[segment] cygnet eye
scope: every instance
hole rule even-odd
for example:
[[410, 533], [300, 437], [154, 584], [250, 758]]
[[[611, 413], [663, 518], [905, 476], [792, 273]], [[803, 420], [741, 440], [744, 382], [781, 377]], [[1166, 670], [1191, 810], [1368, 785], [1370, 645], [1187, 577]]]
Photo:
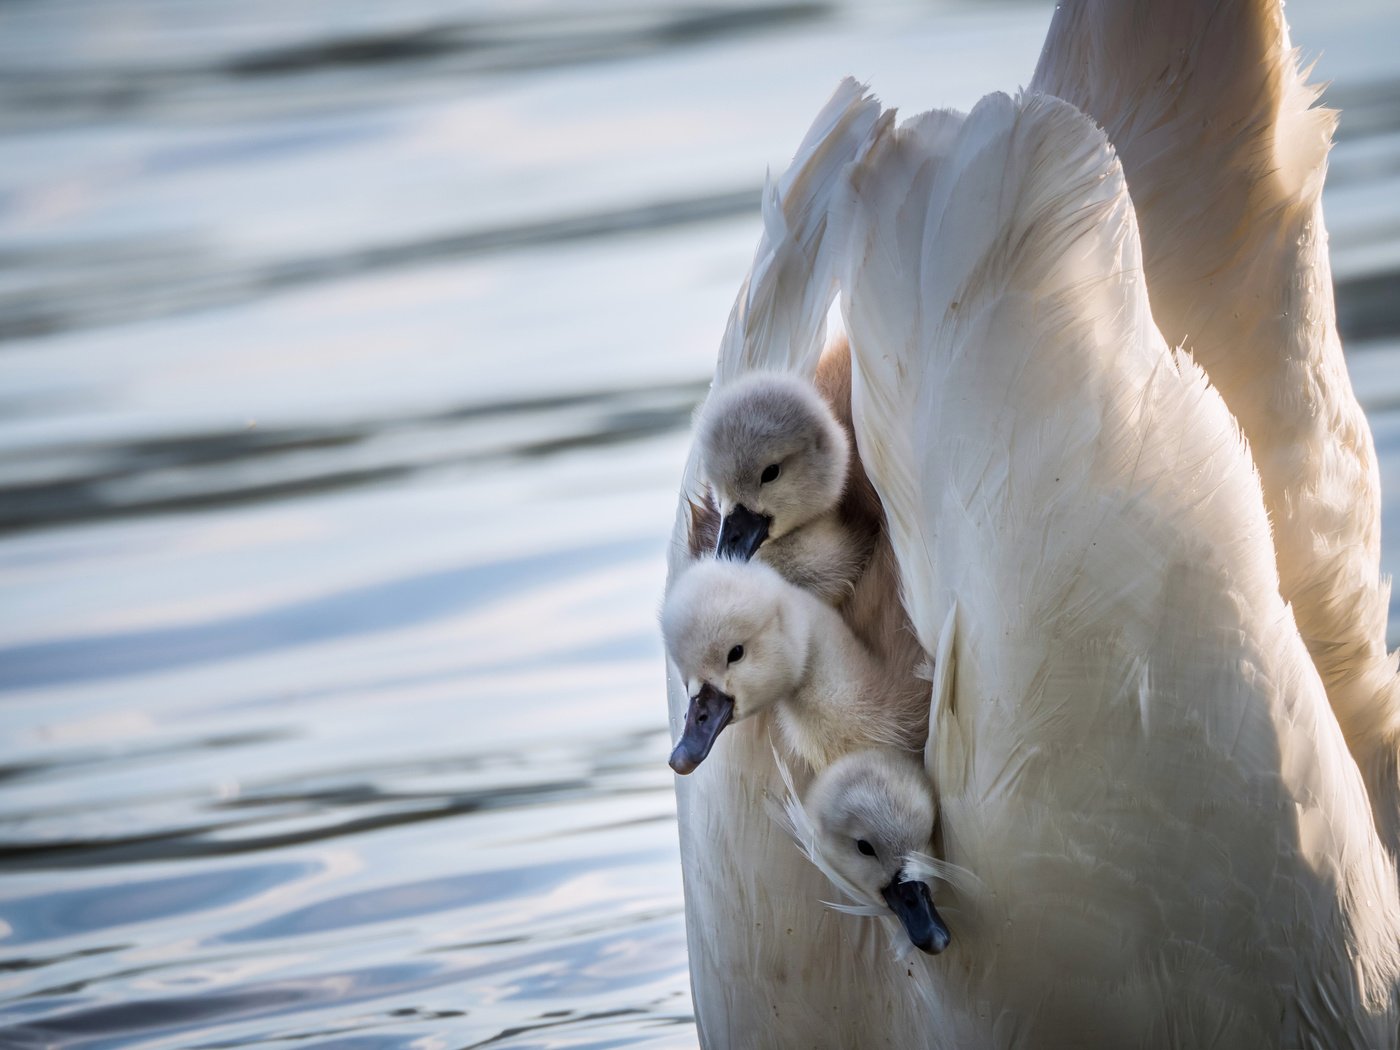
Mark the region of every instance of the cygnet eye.
[[861, 854], [872, 857], [876, 857], [876, 850], [870, 842], [864, 839], [858, 839], [856, 843], [857, 848]]
[[777, 479], [780, 473], [780, 466], [777, 464], [771, 464], [763, 470], [760, 479], [761, 484], [767, 484]]
[[744, 655], [744, 649], [742, 645], [736, 645], [728, 652], [727, 663], [732, 664], [742, 659]]

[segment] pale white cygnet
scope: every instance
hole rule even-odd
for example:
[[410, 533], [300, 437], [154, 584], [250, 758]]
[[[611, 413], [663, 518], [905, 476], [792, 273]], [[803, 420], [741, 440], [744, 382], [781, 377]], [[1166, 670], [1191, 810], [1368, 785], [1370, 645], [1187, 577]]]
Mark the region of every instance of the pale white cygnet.
[[786, 749], [817, 770], [847, 751], [877, 746], [917, 748], [926, 734], [926, 725], [889, 701], [901, 686], [850, 630], [838, 612], [807, 590], [790, 583], [765, 564], [706, 558], [687, 569], [675, 583], [662, 609], [662, 629], [668, 652], [681, 675], [690, 701], [685, 727], [669, 761], [676, 773], [690, 773], [704, 760], [725, 725], [773, 710]]

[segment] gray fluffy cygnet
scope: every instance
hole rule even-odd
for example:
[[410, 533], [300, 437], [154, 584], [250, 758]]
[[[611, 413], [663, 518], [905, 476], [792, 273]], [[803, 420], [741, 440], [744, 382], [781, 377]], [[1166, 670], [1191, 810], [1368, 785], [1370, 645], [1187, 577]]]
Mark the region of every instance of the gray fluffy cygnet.
[[788, 375], [757, 372], [715, 392], [702, 409], [696, 424], [701, 476], [710, 489], [711, 507], [698, 507], [694, 531], [707, 541], [713, 533], [716, 556], [744, 560], [757, 556], [794, 584], [812, 591], [829, 603], [838, 604], [851, 595], [856, 580], [869, 559], [877, 526], [842, 512], [852, 457], [849, 437], [832, 408], [812, 384]]

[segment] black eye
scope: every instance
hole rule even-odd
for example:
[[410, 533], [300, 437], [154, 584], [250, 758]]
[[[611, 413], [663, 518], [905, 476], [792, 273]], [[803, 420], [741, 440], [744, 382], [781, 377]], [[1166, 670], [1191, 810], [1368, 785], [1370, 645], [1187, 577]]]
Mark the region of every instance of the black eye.
[[872, 857], [876, 856], [876, 850], [869, 841], [862, 839], [856, 841], [857, 850], [864, 855]]
[[780, 466], [777, 464], [771, 464], [764, 469], [761, 475], [760, 480], [761, 484], [767, 484], [777, 479], [780, 473]]
[[744, 654], [744, 649], [742, 645], [736, 645], [729, 651], [727, 659], [729, 664], [737, 662], [743, 658]]

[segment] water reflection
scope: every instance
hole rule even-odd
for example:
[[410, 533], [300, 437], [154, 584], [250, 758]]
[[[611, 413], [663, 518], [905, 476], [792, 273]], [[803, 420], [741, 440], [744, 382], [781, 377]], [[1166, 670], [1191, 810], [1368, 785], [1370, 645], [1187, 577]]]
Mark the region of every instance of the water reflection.
[[91, 637], [77, 637], [0, 650], [0, 690], [32, 688], [94, 678], [113, 678], [238, 657], [280, 648], [350, 638], [362, 633], [380, 633], [467, 612], [498, 599], [558, 578], [561, 574], [613, 565], [635, 553], [634, 543], [623, 542], [561, 549], [544, 556], [526, 557], [397, 579], [216, 621]]
[[[461, 406], [415, 415], [296, 427], [244, 426], [237, 430], [47, 447], [37, 463], [33, 451], [0, 456], [0, 531], [108, 517], [215, 506], [402, 479], [424, 470], [492, 464], [632, 441], [683, 429], [704, 390], [702, 381], [633, 390], [611, 390]], [[41, 469], [44, 480], [29, 480]]]
[[[0, 99], [23, 116], [75, 119], [188, 104], [188, 95], [208, 104], [238, 104], [244, 92], [221, 82], [226, 78], [279, 80], [327, 72], [350, 73], [357, 79], [334, 85], [347, 93], [378, 73], [430, 80], [519, 72], [619, 60], [812, 22], [832, 14], [831, 4], [804, 2], [748, 4], [716, 3], [679, 8], [589, 3], [546, 8], [534, 4], [527, 14], [479, 5], [416, 2], [386, 13], [364, 4], [339, 8], [334, 25], [311, 5], [300, 24], [286, 27], [269, 4], [195, 12], [188, 3], [126, 3], [126, 13], [151, 15], [137, 41], [147, 53], [145, 65], [124, 61], [122, 34], [75, 33], [59, 19], [69, 11], [23, 10], [9, 17], [17, 46], [0, 49], [8, 73], [0, 82]], [[22, 44], [45, 43], [41, 64]], [[171, 55], [189, 56], [189, 61], [170, 60]]]
[[8, 929], [6, 944], [22, 945], [181, 916], [193, 910], [220, 907], [312, 873], [316, 869], [306, 864], [275, 864], [249, 865], [149, 880], [93, 885], [78, 889], [13, 898], [0, 902], [0, 920]]

